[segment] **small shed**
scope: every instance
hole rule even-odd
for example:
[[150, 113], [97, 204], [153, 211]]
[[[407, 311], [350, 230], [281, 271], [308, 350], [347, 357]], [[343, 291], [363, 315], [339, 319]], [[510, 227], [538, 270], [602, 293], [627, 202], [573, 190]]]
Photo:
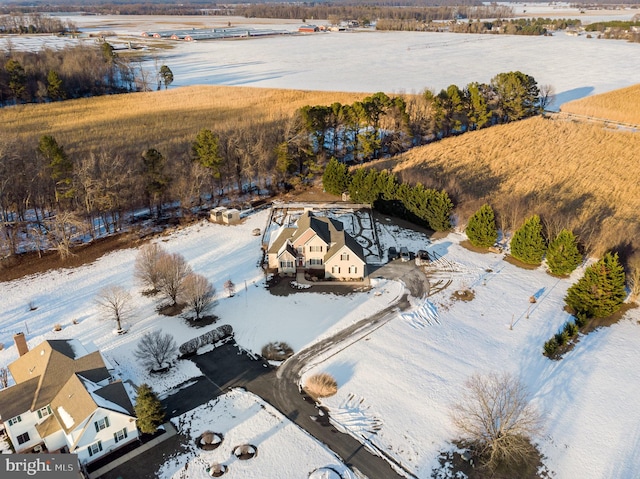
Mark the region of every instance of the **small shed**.
[[230, 224], [228, 225], [236, 224], [240, 222], [240, 211], [236, 209], [226, 209], [222, 214], [222, 222], [225, 224]]
[[216, 223], [223, 223], [223, 213], [228, 209], [225, 207], [220, 206], [215, 208], [210, 211], [210, 221]]
[[315, 25], [312, 25], [306, 24], [301, 26], [300, 26], [298, 30], [299, 33], [309, 33], [318, 32], [319, 28]]

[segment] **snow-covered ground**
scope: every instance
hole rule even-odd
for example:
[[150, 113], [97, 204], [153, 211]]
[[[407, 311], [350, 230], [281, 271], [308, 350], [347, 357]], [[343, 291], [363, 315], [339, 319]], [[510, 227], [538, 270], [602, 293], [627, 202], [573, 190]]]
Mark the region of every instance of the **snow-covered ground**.
[[[173, 87], [192, 85], [234, 85], [311, 90], [401, 93], [417, 93], [429, 88], [438, 91], [452, 84], [462, 87], [473, 81], [488, 82], [498, 73], [519, 70], [533, 76], [540, 85], [551, 85], [556, 92], [555, 108], [571, 100], [631, 85], [637, 82], [637, 77], [630, 72], [630, 65], [640, 64], [640, 45], [619, 40], [600, 40], [583, 35], [576, 37], [568, 36], [561, 32], [550, 36], [476, 35], [440, 33], [356, 31], [270, 37], [245, 40], [184, 42], [164, 40], [174, 48], [155, 50], [145, 65], [151, 71], [166, 63], [174, 73]], [[170, 17], [76, 16], [69, 18], [87, 32], [110, 31], [139, 38], [141, 31], [225, 26], [228, 20], [234, 25], [243, 20], [232, 17]], [[54, 47], [62, 40], [55, 37], [11, 36], [12, 48], [36, 49], [39, 42]], [[637, 11], [632, 9], [572, 14], [573, 10], [566, 8], [566, 16], [595, 19], [599, 13], [608, 18], [630, 20]], [[252, 18], [248, 25], [257, 28], [279, 28], [295, 31], [299, 23], [274, 20], [266, 23]], [[539, 7], [554, 10], [564, 6], [559, 4]], [[0, 36], [0, 49], [5, 41]]]
[[[252, 394], [239, 390], [234, 390], [172, 420], [175, 426], [188, 437], [193, 438], [186, 451], [163, 465], [158, 474], [158, 479], [179, 478], [203, 479], [211, 477], [205, 470], [214, 462], [228, 467], [224, 477], [231, 479], [248, 479], [307, 478], [313, 472], [323, 468], [329, 468], [341, 474], [344, 479], [356, 478], [339, 459], [315, 439], [294, 425], [271, 406]], [[212, 451], [204, 451], [197, 447], [196, 440], [205, 430], [223, 435], [221, 446]], [[235, 448], [244, 444], [254, 446], [258, 452], [255, 457], [244, 461], [237, 459], [233, 453]]]
[[[473, 372], [506, 371], [518, 375], [531, 390], [535, 404], [545, 415], [545, 432], [535, 438], [557, 478], [632, 478], [640, 468], [640, 410], [636, 407], [640, 391], [640, 336], [640, 312], [634, 309], [619, 324], [591, 333], [558, 363], [542, 357], [542, 345], [569, 318], [562, 308], [566, 288], [582, 274], [578, 270], [570, 279], [558, 280], [540, 270], [522, 270], [505, 262], [500, 255], [472, 253], [458, 244], [465, 236], [453, 233], [432, 243], [422, 233], [402, 229], [384, 220], [378, 231], [382, 248], [400, 244], [414, 251], [425, 248], [438, 256], [430, 280], [450, 286], [428, 298], [413, 298], [413, 310], [400, 313], [383, 327], [323, 362], [320, 357], [306, 374], [325, 370], [335, 376], [339, 385], [338, 395], [325, 401], [339, 427], [368, 440], [395, 457], [420, 478], [429, 478], [439, 451], [450, 447], [449, 441], [456, 437], [448, 410], [460, 396], [463, 383]], [[0, 317], [0, 368], [18, 357], [11, 335], [23, 330], [31, 347], [48, 338], [72, 338], [94, 343], [117, 368], [122, 378], [137, 384], [147, 381], [160, 393], [201, 374], [190, 361], [180, 361], [166, 378], [149, 377], [131, 354], [141, 334], [157, 328], [174, 335], [178, 344], [217, 325], [194, 330], [179, 317], [165, 317], [155, 313], [156, 299], [143, 296], [132, 278], [136, 249], [116, 251], [89, 265], [71, 270], [59, 270], [0, 284], [3, 307]], [[232, 324], [239, 345], [257, 352], [269, 341], [286, 341], [297, 351], [353, 322], [381, 310], [404, 292], [401, 283], [375, 279], [373, 291], [342, 296], [301, 291], [285, 297], [273, 296], [265, 289], [263, 273], [257, 266], [261, 238], [251, 235], [253, 228], [265, 228], [268, 211], [250, 215], [242, 225], [230, 226], [202, 223], [168, 234], [157, 241], [170, 252], [182, 253], [196, 272], [206, 276], [215, 284], [220, 298], [213, 312], [221, 318], [218, 324]], [[192, 436], [207, 428], [226, 435], [229, 447], [243, 441], [258, 441], [260, 468], [292, 467], [307, 472], [324, 465], [339, 464], [335, 458], [273, 411], [245, 395], [235, 393], [177, 420]], [[113, 335], [114, 323], [101, 317], [93, 301], [101, 286], [115, 283], [131, 290], [137, 315], [125, 324], [127, 335]], [[189, 477], [200, 477], [209, 461], [227, 461], [229, 450], [220, 448], [220, 457], [194, 449], [165, 465], [162, 477], [170, 477], [189, 462]], [[230, 477], [279, 477], [253, 475], [258, 463], [233, 461], [229, 468]], [[469, 303], [451, 298], [454, 292], [471, 289], [475, 296]], [[230, 278], [237, 286], [237, 295], [228, 298], [222, 284]], [[277, 456], [287, 447], [301, 452]], [[62, 332], [51, 331], [56, 323], [62, 324]], [[528, 303], [531, 296], [539, 298], [536, 304]]]
[[[360, 342], [321, 363], [305, 373], [329, 372], [338, 380], [339, 391], [336, 396], [323, 400], [337, 426], [354, 435], [367, 440], [394, 457], [421, 478], [429, 477], [433, 468], [438, 467], [438, 452], [449, 447], [448, 442], [457, 437], [449, 415], [451, 406], [461, 398], [465, 381], [474, 373], [509, 372], [520, 378], [532, 393], [534, 403], [545, 419], [544, 433], [534, 439], [547, 459], [546, 464], [560, 478], [633, 478], [640, 469], [640, 411], [635, 407], [640, 389], [640, 375], [636, 367], [640, 359], [639, 310], [632, 310], [619, 324], [590, 334], [559, 362], [551, 361], [542, 356], [542, 344], [559, 330], [569, 317], [563, 310], [565, 290], [583, 273], [577, 270], [570, 279], [560, 280], [547, 275], [542, 269], [530, 271], [517, 268], [503, 260], [501, 255], [472, 253], [459, 245], [463, 235], [452, 234], [428, 247], [447, 262], [439, 275], [453, 281], [450, 287], [420, 302], [412, 312], [404, 313]], [[468, 302], [453, 299], [454, 292], [467, 289], [474, 291], [474, 299]], [[535, 304], [528, 302], [531, 295], [539, 298]]]

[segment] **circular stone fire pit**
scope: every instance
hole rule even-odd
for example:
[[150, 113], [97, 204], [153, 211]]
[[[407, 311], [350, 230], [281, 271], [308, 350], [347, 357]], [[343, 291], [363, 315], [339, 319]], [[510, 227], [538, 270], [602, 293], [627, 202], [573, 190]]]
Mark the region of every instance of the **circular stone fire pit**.
[[249, 444], [245, 444], [237, 446], [233, 449], [233, 454], [240, 460], [246, 460], [251, 459], [257, 455], [257, 447]]
[[342, 479], [342, 474], [332, 467], [328, 466], [326, 467], [322, 467], [315, 470], [309, 474], [308, 479]]
[[212, 463], [207, 469], [206, 467], [206, 472], [212, 477], [219, 477], [223, 475], [227, 472], [228, 468], [226, 465], [218, 463]]
[[196, 440], [196, 444], [200, 449], [207, 450], [212, 450], [216, 449], [221, 445], [224, 438], [222, 434], [209, 431], [204, 431]]

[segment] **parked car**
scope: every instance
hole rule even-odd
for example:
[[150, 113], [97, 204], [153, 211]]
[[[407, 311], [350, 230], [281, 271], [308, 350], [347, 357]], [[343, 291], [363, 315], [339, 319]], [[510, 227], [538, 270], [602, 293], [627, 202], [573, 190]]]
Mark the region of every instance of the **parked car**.
[[388, 250], [388, 261], [392, 261], [399, 258], [397, 257], [399, 257], [397, 249], [395, 247], [391, 246]]
[[420, 260], [425, 261], [430, 261], [430, 257], [428, 252], [425, 250], [420, 250], [417, 252], [417, 256]]
[[410, 253], [407, 247], [401, 247], [400, 250], [400, 257], [401, 261], [406, 262], [410, 261], [411, 257]]

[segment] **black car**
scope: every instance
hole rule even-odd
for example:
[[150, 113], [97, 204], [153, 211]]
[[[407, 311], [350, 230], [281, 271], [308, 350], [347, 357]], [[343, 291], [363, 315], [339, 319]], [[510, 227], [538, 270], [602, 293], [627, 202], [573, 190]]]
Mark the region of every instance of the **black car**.
[[425, 250], [420, 250], [417, 252], [417, 256], [420, 260], [425, 261], [430, 261], [430, 257], [428, 252]]
[[398, 259], [399, 255], [397, 250], [395, 247], [391, 246], [388, 250], [388, 260], [391, 261], [397, 259]]

